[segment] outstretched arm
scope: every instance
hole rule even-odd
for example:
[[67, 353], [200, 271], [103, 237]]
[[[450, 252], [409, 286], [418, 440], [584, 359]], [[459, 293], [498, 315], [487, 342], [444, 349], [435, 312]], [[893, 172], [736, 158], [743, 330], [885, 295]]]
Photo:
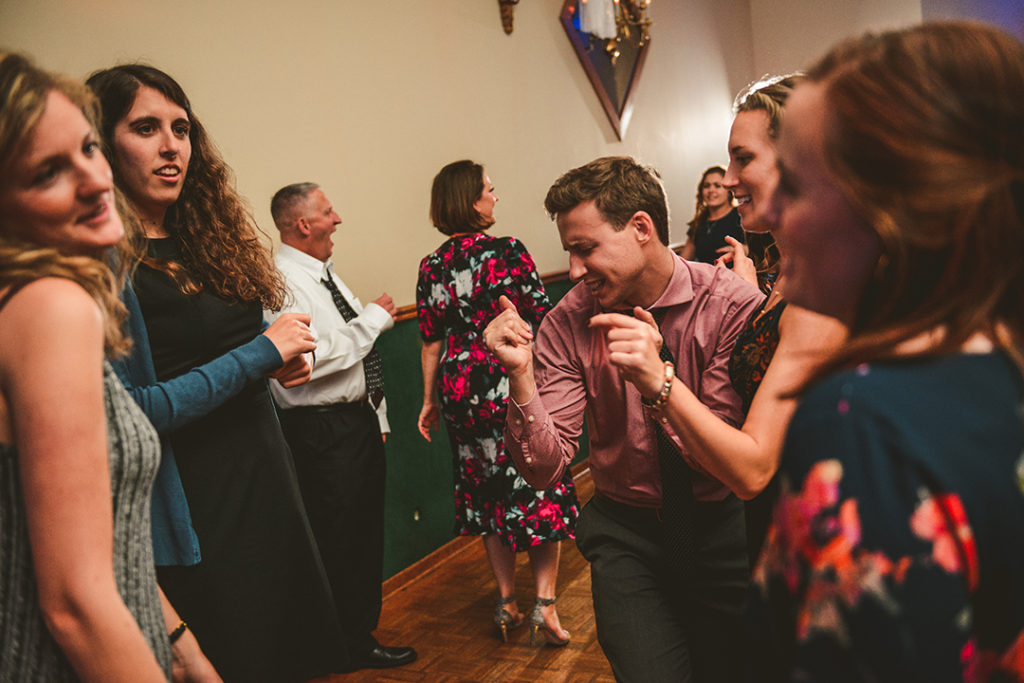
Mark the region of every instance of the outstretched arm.
[[[369, 354], [380, 334], [393, 327], [396, 310], [391, 297], [385, 293], [370, 303], [354, 318], [346, 323], [339, 318], [327, 321], [313, 320], [310, 326], [315, 330], [316, 342], [316, 355], [311, 377], [315, 380], [356, 366]], [[311, 311], [315, 309], [300, 290], [294, 290], [295, 305], [288, 307], [293, 311]]]
[[[796, 406], [796, 399], [785, 396], [805, 381], [827, 352], [845, 338], [845, 329], [838, 321], [789, 305], [783, 313], [780, 323], [780, 341], [741, 430], [733, 427], [718, 417], [681, 381], [674, 378], [667, 403], [660, 408], [692, 457], [743, 500], [753, 498], [767, 485], [776, 469], [789, 421]], [[633, 383], [647, 399], [657, 398], [664, 384], [664, 364], [657, 355], [662, 340], [653, 319], [647, 311], [637, 307], [634, 318], [618, 314], [603, 314], [593, 317], [591, 325], [606, 327], [611, 362], [619, 368], [624, 379]]]
[[315, 347], [308, 326], [308, 316], [283, 316], [250, 341], [205, 364], [164, 382], [155, 381], [147, 333], [137, 298], [129, 284], [121, 296], [128, 310], [128, 329], [133, 341], [131, 354], [111, 362], [120, 380], [159, 432], [167, 433], [206, 415], [242, 390], [246, 385], [272, 372], [284, 369], [285, 363]]

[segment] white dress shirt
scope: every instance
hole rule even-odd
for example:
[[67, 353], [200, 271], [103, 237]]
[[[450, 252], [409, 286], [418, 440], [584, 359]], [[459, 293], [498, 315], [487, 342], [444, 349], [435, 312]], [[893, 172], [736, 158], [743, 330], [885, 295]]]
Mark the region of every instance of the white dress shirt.
[[[382, 332], [393, 327], [394, 321], [390, 314], [377, 304], [371, 303], [364, 308], [359, 300], [334, 272], [331, 261], [323, 262], [291, 246], [282, 244], [275, 260], [291, 294], [280, 312], [265, 311], [266, 320], [272, 321], [285, 312], [308, 313], [311, 317], [310, 326], [316, 338], [315, 360], [310, 381], [297, 387], [286, 389], [275, 380], [270, 382], [271, 392], [281, 408], [355, 402], [367, 398], [363, 361]], [[358, 316], [346, 322], [334, 303], [331, 293], [321, 281], [331, 277]], [[382, 434], [390, 431], [386, 415], [386, 398], [377, 409]]]

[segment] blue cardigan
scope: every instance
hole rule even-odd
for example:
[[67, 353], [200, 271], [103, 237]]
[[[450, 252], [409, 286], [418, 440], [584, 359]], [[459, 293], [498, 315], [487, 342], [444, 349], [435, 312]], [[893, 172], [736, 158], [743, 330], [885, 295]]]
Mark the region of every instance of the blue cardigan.
[[157, 382], [147, 332], [138, 299], [129, 282], [121, 294], [128, 312], [127, 331], [133, 342], [131, 353], [112, 362], [116, 374], [161, 435], [162, 457], [153, 490], [151, 512], [155, 565], [196, 565], [201, 559], [198, 540], [192, 525], [186, 499], [168, 436], [174, 430], [210, 412], [235, 395], [246, 385], [283, 366], [283, 361], [274, 344], [263, 334], [211, 361], [165, 382]]

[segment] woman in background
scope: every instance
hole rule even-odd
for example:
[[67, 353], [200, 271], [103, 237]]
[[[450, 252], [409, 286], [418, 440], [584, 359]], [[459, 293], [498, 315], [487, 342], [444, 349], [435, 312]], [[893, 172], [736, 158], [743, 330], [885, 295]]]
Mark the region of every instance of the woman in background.
[[[303, 681], [347, 666], [344, 645], [319, 556], [306, 519], [290, 458], [264, 380], [260, 376], [216, 410], [174, 431], [170, 439], [202, 553], [202, 563], [188, 567], [161, 567], [160, 583], [226, 681]], [[88, 82], [99, 97], [103, 112], [102, 136], [112, 162], [115, 180], [138, 217], [138, 234], [129, 234], [126, 251], [148, 334], [157, 380], [176, 378], [256, 338], [262, 328], [262, 309], [280, 307], [284, 289], [267, 253], [258, 241], [256, 227], [229, 179], [229, 169], [219, 157], [180, 86], [166, 74], [149, 66], [125, 65], [95, 73]]]
[[150, 493], [160, 457], [158, 436], [120, 384], [106, 359], [125, 352], [127, 344], [119, 327], [124, 315], [113, 276], [101, 260], [103, 252], [121, 238], [124, 229], [114, 206], [110, 169], [100, 150], [97, 134], [82, 111], [92, 104], [84, 87], [39, 71], [20, 55], [0, 51], [0, 488], [0, 623], [4, 652], [0, 660], [0, 680], [162, 681], [171, 673], [171, 653], [154, 570], [149, 520]]
[[[507, 641], [507, 630], [523, 623], [514, 590], [516, 552], [527, 550], [536, 583], [536, 602], [530, 617], [532, 643], [541, 632], [549, 644], [566, 645], [570, 635], [560, 624], [554, 602], [561, 539], [572, 537], [579, 508], [571, 474], [547, 491], [536, 491], [521, 478], [506, 451], [502, 436], [508, 399], [508, 378], [503, 368], [488, 352], [482, 335], [484, 327], [499, 311], [498, 297], [506, 295], [536, 330], [550, 305], [529, 253], [517, 239], [491, 237], [484, 232], [495, 223], [494, 210], [498, 198], [482, 166], [466, 159], [446, 165], [433, 180], [430, 213], [432, 224], [450, 238], [421, 262], [417, 287], [417, 307], [423, 347], [424, 400], [417, 427], [427, 441], [442, 414], [449, 432], [455, 467], [456, 532], [462, 535], [481, 535], [500, 594], [493, 619]], [[440, 409], [435, 398], [435, 388], [441, 399]]]
[[738, 211], [733, 206], [731, 193], [722, 185], [726, 169], [716, 165], [705, 170], [697, 186], [696, 203], [694, 216], [688, 223], [687, 241], [680, 252], [682, 258], [713, 264], [720, 256], [719, 249], [728, 245], [725, 240], [726, 235], [743, 244], [745, 240]]
[[755, 579], [776, 638], [758, 638], [775, 658], [777, 680], [836, 681], [1024, 681], [1024, 258], [1024, 100], [1008, 94], [1024, 92], [1024, 47], [1012, 37], [980, 24], [937, 23], [843, 42], [814, 65], [792, 98], [779, 140], [781, 179], [776, 202], [787, 295], [793, 303], [837, 318], [849, 325], [851, 336], [804, 394], [793, 418], [782, 459], [783, 492]]

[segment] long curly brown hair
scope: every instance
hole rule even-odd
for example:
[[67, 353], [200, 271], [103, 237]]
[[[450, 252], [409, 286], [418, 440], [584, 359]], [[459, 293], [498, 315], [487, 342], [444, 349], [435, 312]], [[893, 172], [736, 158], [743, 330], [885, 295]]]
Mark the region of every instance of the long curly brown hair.
[[[0, 216], [0, 291], [45, 277], [61, 277], [74, 281], [85, 289], [96, 301], [103, 315], [104, 325], [105, 351], [109, 357], [128, 351], [131, 343], [122, 330], [127, 311], [119, 299], [120, 281], [102, 261], [88, 256], [68, 256], [51, 247], [42, 247], [4, 236], [3, 216]], [[0, 185], [7, 180], [7, 171], [25, 148], [25, 142], [43, 115], [48, 94], [52, 91], [60, 92], [82, 109], [87, 118], [93, 119], [95, 101], [82, 84], [37, 68], [23, 55], [0, 50]]]
[[95, 72], [86, 82], [99, 99], [102, 111], [100, 135], [114, 171], [115, 184], [121, 185], [121, 173], [114, 153], [114, 127], [128, 114], [140, 86], [151, 87], [186, 111], [190, 124], [191, 158], [180, 196], [165, 214], [165, 227], [179, 242], [183, 259], [182, 265], [146, 259], [147, 239], [133, 211], [123, 211], [126, 233], [121, 257], [132, 265], [143, 262], [168, 273], [185, 293], [194, 293], [207, 286], [219, 296], [232, 301], [258, 302], [266, 309], [279, 310], [285, 299], [284, 283], [259, 235], [263, 234], [234, 186], [231, 172], [193, 111], [190, 102], [179, 84], [167, 74], [153, 67], [140, 64], [127, 64]]

